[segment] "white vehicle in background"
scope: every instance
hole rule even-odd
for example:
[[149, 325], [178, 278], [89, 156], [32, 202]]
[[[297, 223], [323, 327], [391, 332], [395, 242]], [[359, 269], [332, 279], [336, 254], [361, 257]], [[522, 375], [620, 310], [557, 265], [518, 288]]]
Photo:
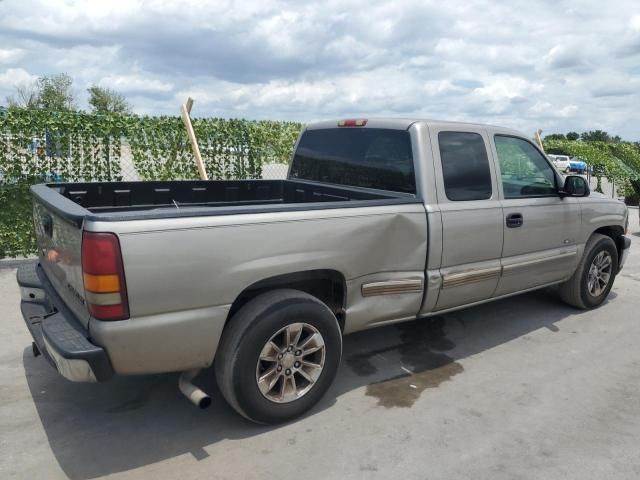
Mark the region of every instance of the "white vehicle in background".
[[553, 162], [554, 166], [561, 172], [566, 173], [570, 172], [570, 157], [565, 155], [552, 155], [548, 155], [549, 159]]

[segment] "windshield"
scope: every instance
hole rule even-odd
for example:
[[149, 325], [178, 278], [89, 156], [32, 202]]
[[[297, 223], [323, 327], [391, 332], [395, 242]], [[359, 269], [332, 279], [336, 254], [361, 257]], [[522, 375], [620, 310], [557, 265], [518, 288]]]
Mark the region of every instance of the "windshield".
[[416, 193], [412, 150], [409, 132], [405, 130], [400, 130], [369, 128], [331, 128], [333, 129], [310, 130], [304, 132], [299, 142], [292, 164], [290, 177], [321, 182], [409, 193]]

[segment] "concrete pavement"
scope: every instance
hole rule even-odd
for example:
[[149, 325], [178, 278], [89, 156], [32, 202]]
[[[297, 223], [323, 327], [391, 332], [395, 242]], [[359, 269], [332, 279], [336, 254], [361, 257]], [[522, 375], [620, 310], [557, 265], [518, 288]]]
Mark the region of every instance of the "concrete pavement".
[[346, 338], [343, 364], [335, 384], [323, 401], [308, 416], [290, 424], [276, 427], [254, 426], [235, 414], [223, 401], [210, 377], [202, 380], [214, 396], [211, 409], [199, 412], [178, 392], [176, 375], [116, 379], [104, 384], [73, 384], [63, 379], [41, 358], [32, 358], [29, 335], [20, 315], [14, 268], [0, 270], [0, 478], [56, 478], [181, 479], [370, 479], [616, 479], [640, 477], [640, 235], [636, 210], [632, 210], [632, 250], [627, 265], [617, 280], [608, 301], [599, 309], [584, 312], [562, 305], [552, 288], [453, 313], [430, 322], [422, 321], [355, 334]]

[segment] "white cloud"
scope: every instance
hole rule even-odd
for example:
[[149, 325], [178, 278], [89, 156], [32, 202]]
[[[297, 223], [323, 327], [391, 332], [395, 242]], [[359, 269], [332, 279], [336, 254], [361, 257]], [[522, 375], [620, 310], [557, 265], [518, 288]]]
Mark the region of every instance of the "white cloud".
[[531, 111], [536, 113], [539, 114], [541, 113], [553, 111], [553, 106], [551, 103], [544, 101], [538, 101], [531, 107]]
[[135, 92], [140, 93], [147, 92], [151, 93], [156, 92], [169, 92], [173, 90], [173, 84], [152, 78], [147, 74], [131, 74], [127, 75], [111, 75], [104, 77], [98, 81], [99, 85], [126, 92]]
[[560, 117], [566, 118], [574, 116], [578, 111], [578, 107], [575, 105], [567, 105], [557, 110], [557, 115]]
[[28, 73], [27, 71], [21, 68], [10, 68], [3, 72], [0, 71], [0, 88], [7, 88], [12, 89], [16, 86], [35, 81], [37, 77]]
[[611, 0], [604, 9], [599, 3], [562, 2], [549, 8], [549, 2], [475, 0], [443, 2], [435, 0], [400, 0], [380, 3], [363, 0], [335, 0], [300, 2], [285, 0], [206, 1], [120, 0], [87, 3], [71, 0], [26, 0], [0, 3], [0, 93], [0, 104], [16, 83], [64, 71], [71, 75], [80, 98], [90, 84], [100, 84], [123, 92], [138, 113], [175, 113], [188, 94], [196, 98], [196, 114], [302, 120], [345, 116], [350, 114], [412, 116], [491, 122], [530, 131], [541, 127], [547, 132], [601, 128], [632, 139], [639, 139], [640, 105], [640, 11], [636, 0]]
[[0, 64], [12, 63], [20, 59], [24, 55], [24, 51], [18, 48], [4, 49], [0, 48]]
[[580, 48], [571, 48], [564, 45], [556, 45], [552, 48], [551, 48], [545, 57], [546, 62], [553, 68], [570, 68], [584, 65], [585, 61], [582, 57], [582, 53]]
[[469, 96], [470, 101], [480, 109], [486, 110], [487, 113], [494, 114], [499, 114], [504, 113], [512, 107], [514, 98], [516, 103], [523, 103], [521, 99], [531, 98], [543, 89], [543, 85], [538, 83], [532, 83], [523, 77], [504, 75], [499, 75], [487, 80], [482, 87], [475, 88]]
[[625, 77], [619, 78], [605, 78], [604, 80], [594, 81], [592, 92], [593, 97], [622, 97], [634, 95], [640, 91], [640, 81]]

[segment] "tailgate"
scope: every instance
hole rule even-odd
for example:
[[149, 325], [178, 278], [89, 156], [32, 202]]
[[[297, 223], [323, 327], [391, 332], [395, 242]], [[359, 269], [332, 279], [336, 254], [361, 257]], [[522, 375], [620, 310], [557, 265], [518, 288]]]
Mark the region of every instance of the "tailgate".
[[67, 306], [83, 324], [88, 329], [89, 314], [85, 305], [81, 255], [82, 229], [81, 223], [71, 221], [65, 218], [63, 214], [49, 206], [39, 198], [38, 194], [34, 192], [34, 224], [38, 248], [38, 255], [45, 274], [58, 294]]

